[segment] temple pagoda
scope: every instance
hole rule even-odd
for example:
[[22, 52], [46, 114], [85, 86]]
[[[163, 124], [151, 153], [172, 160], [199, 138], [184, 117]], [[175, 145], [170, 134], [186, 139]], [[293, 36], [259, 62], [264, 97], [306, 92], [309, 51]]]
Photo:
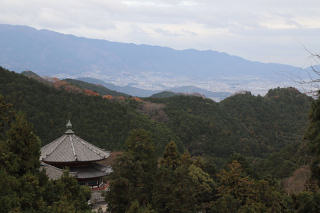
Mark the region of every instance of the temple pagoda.
[[62, 174], [63, 169], [67, 169], [70, 171], [70, 175], [74, 176], [78, 180], [80, 184], [89, 186], [93, 188], [98, 188], [104, 186], [103, 177], [111, 173], [112, 171], [111, 167], [105, 166], [99, 163], [110, 156], [110, 152], [99, 148], [91, 144], [77, 136], [72, 129], [72, 125], [70, 121], [66, 124], [67, 129], [63, 135], [52, 142], [46, 145], [41, 148], [41, 156], [40, 154], [41, 165], [45, 170], [49, 178], [55, 179]]

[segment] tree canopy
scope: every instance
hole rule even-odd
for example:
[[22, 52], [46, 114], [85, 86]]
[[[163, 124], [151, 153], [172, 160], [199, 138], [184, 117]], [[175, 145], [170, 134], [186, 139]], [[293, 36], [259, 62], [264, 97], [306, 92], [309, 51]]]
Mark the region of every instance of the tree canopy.
[[0, 144], [0, 211], [5, 213], [12, 212], [39, 212], [48, 213], [59, 212], [63, 213], [78, 212], [91, 212], [87, 202], [90, 197], [90, 190], [77, 184], [77, 180], [65, 173], [62, 178], [55, 181], [49, 181], [44, 171], [40, 171], [40, 164], [39, 160], [40, 154], [40, 140], [34, 133], [31, 126], [21, 113], [17, 113], [12, 109], [12, 105], [6, 103], [1, 95], [0, 98], [0, 121], [1, 125], [0, 134], [1, 135]]

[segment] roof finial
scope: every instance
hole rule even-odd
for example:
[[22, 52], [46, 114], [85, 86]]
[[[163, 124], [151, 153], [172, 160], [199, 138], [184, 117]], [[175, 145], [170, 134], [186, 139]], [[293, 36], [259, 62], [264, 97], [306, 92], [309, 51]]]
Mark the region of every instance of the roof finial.
[[69, 119], [66, 125], [67, 130], [66, 131], [65, 133], [68, 134], [74, 134], [74, 132], [72, 130], [72, 125], [70, 120]]
[[73, 128], [72, 127], [71, 121], [69, 119], [66, 125], [66, 128], [69, 129]]

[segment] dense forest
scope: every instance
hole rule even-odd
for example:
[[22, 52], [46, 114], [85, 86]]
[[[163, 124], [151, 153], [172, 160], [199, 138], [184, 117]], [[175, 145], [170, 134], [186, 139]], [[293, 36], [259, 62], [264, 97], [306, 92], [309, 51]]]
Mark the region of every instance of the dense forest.
[[[278, 88], [270, 90], [265, 96], [255, 96], [248, 92], [236, 94], [218, 103], [206, 98], [187, 95], [164, 96], [141, 99], [127, 97], [123, 99], [103, 99], [104, 94], [94, 90], [94, 85], [80, 84], [90, 88], [99, 95], [92, 95], [58, 87], [0, 68], [1, 116], [1, 125], [0, 152], [2, 184], [11, 183], [10, 188], [1, 194], [2, 198], [12, 200], [16, 203], [3, 203], [7, 209], [25, 212], [35, 212], [44, 206], [51, 206], [45, 212], [52, 212], [60, 202], [70, 208], [70, 212], [79, 212], [89, 210], [84, 202], [87, 198], [86, 190], [75, 185], [71, 190], [78, 190], [82, 197], [74, 200], [69, 195], [75, 192], [62, 191], [63, 184], [74, 180], [66, 176], [57, 182], [51, 182], [38, 172], [39, 166], [37, 162], [40, 146], [48, 143], [63, 134], [66, 120], [71, 119], [77, 135], [98, 146], [113, 151], [124, 152], [113, 164], [114, 173], [109, 177], [110, 189], [106, 196], [111, 212], [320, 212], [320, 196], [318, 188], [320, 178], [319, 159], [319, 100], [314, 100], [293, 88]], [[282, 180], [292, 175], [293, 171], [300, 167], [310, 165], [312, 173], [311, 179], [304, 183], [303, 192], [291, 194], [283, 190]], [[27, 185], [33, 193], [19, 195], [18, 188], [25, 179], [39, 183], [37, 190]], [[42, 202], [33, 203], [24, 199], [37, 196]], [[54, 191], [49, 195], [41, 194], [38, 190]], [[24, 165], [23, 155], [33, 160]], [[75, 209], [76, 204], [81, 204], [81, 209]], [[66, 193], [62, 200], [56, 197]], [[21, 131], [14, 125], [20, 125]], [[25, 140], [21, 134], [28, 136]], [[33, 125], [33, 131], [28, 122]], [[60, 186], [60, 191], [54, 188]], [[31, 148], [20, 148], [24, 146]], [[12, 161], [12, 165], [7, 164]]]
[[11, 104], [6, 103], [1, 95], [0, 98], [0, 189], [0, 213], [24, 212], [35, 213], [63, 213], [78, 212], [80, 213], [91, 212], [87, 202], [90, 197], [90, 190], [84, 186], [80, 186], [74, 178], [69, 176], [67, 172], [58, 180], [49, 180], [44, 171], [40, 169], [40, 164], [39, 160], [40, 154], [40, 140], [34, 133], [32, 127], [21, 113], [16, 113]]
[[88, 83], [83, 81], [72, 79], [67, 79], [63, 80], [71, 84], [79, 87], [85, 89], [91, 90], [97, 92], [98, 94], [104, 96], [102, 95], [120, 96], [126, 97], [130, 96], [124, 93], [123, 93], [108, 89], [105, 87], [101, 85], [97, 85]]
[[14, 105], [17, 111], [21, 111], [26, 114], [27, 119], [34, 125], [35, 133], [40, 137], [43, 146], [64, 134], [65, 124], [68, 119], [72, 121], [76, 134], [90, 142], [103, 148], [111, 150], [119, 150], [123, 148], [123, 144], [131, 129], [142, 128], [150, 131], [157, 142], [157, 148], [162, 150], [166, 144], [171, 140], [180, 141], [170, 129], [164, 124], [151, 120], [147, 116], [135, 111], [136, 101], [129, 99], [121, 101], [115, 101], [102, 98], [98, 96], [91, 96], [80, 93], [69, 92], [65, 90], [49, 86], [19, 74], [14, 73], [1, 68], [0, 73], [0, 94], [4, 95], [6, 100]]
[[[148, 101], [166, 105], [163, 109], [168, 117], [166, 123], [178, 136], [192, 155], [207, 155], [215, 157], [215, 162], [224, 164], [226, 159], [235, 154], [239, 154], [244, 157], [251, 158], [256, 171], [266, 175], [271, 174], [277, 177], [286, 177], [299, 163], [299, 159], [294, 155], [297, 150], [292, 150], [292, 147], [298, 146], [301, 142], [307, 125], [309, 109], [312, 99], [293, 88], [277, 88], [269, 91], [264, 97], [260, 96], [255, 96], [248, 92], [234, 95], [218, 103], [211, 100], [198, 97], [181, 95], [167, 98], [149, 98]], [[273, 157], [281, 151], [280, 159]], [[157, 114], [159, 110], [152, 113]]]
[[104, 90], [93, 90], [102, 87], [79, 81], [67, 80], [73, 84], [84, 87], [100, 94], [100, 96], [95, 96], [79, 93], [74, 90], [66, 90], [45, 84], [41, 81], [31, 79], [1, 68], [0, 77], [0, 94], [4, 95], [7, 101], [13, 104], [17, 110], [26, 113], [27, 119], [35, 126], [35, 132], [40, 138], [43, 144], [47, 144], [62, 134], [66, 120], [71, 119], [77, 134], [92, 143], [109, 150], [123, 150], [125, 140], [132, 129], [141, 128], [151, 132], [153, 138], [156, 142], [156, 150], [160, 156], [166, 144], [172, 140], [176, 142], [180, 151], [187, 149], [191, 155], [204, 156], [214, 159], [215, 164], [219, 169], [235, 156], [244, 158], [251, 163], [257, 173], [281, 178], [289, 176], [292, 171], [300, 166], [299, 158], [295, 156], [297, 149], [292, 149], [301, 142], [308, 120], [308, 115], [312, 99], [293, 88], [279, 88], [271, 90], [264, 96], [255, 96], [248, 92], [234, 95], [219, 103], [206, 98], [187, 95], [179, 95], [162, 98], [147, 98], [140, 102], [130, 98], [118, 100], [102, 98]]

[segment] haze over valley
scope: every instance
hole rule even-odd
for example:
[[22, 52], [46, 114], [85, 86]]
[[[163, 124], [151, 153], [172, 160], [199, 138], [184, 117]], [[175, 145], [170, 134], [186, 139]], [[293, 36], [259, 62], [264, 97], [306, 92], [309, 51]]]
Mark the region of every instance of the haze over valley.
[[120, 0], [116, 1], [88, 0], [38, 1], [0, 0], [0, 213], [16, 212], [27, 213], [227, 213], [320, 213], [320, 77], [320, 0], [240, 0]]
[[202, 51], [193, 49], [179, 50], [165, 47], [114, 42], [103, 40], [83, 38], [54, 32], [47, 30], [38, 30], [26, 26], [2, 25], [0, 27], [0, 65], [19, 72], [30, 70], [42, 76], [64, 78], [85, 79], [89, 80], [99, 79], [106, 87], [111, 86], [131, 95], [145, 97], [164, 90], [188, 93], [200, 93], [215, 100], [221, 100], [233, 93], [241, 91], [250, 91], [254, 94], [264, 95], [270, 88], [291, 86], [300, 87], [299, 81], [310, 79], [309, 73], [303, 68], [282, 64], [250, 61], [243, 58], [212, 50]]

